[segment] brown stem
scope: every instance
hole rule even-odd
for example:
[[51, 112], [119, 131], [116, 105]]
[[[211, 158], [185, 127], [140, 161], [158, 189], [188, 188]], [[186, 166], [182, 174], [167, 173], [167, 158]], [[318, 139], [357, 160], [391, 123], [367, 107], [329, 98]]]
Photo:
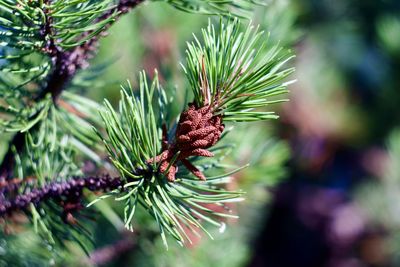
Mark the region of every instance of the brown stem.
[[75, 204], [80, 203], [83, 189], [85, 188], [91, 191], [99, 191], [108, 192], [118, 188], [122, 185], [123, 181], [120, 177], [98, 176], [88, 176], [90, 177], [76, 178], [61, 182], [54, 182], [46, 185], [41, 188], [34, 189], [31, 191], [17, 196], [11, 200], [5, 198], [3, 192], [0, 191], [0, 217], [8, 216], [19, 210], [22, 211], [27, 210], [31, 203], [37, 205], [50, 199], [57, 200], [62, 200], [65, 206], [69, 206], [66, 204]]

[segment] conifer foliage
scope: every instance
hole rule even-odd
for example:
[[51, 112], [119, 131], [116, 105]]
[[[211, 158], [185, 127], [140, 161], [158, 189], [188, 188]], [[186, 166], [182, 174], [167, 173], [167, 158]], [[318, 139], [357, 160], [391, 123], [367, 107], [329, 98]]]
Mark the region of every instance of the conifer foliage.
[[[90, 211], [106, 198], [111, 198], [123, 208], [122, 217], [126, 228], [134, 231], [133, 222], [140, 206], [157, 224], [165, 246], [170, 235], [181, 244], [191, 242], [191, 236], [199, 234], [199, 229], [209, 235], [207, 223], [224, 230], [224, 218], [235, 217], [228, 204], [242, 200], [243, 192], [227, 190], [232, 175], [247, 166], [223, 170], [223, 160], [233, 146], [224, 142], [229, 124], [278, 118], [268, 107], [272, 104], [285, 101], [281, 96], [287, 92], [288, 76], [294, 71], [286, 64], [292, 57], [289, 52], [268, 42], [267, 35], [247, 23], [243, 24], [231, 15], [203, 29], [201, 38], [196, 37], [188, 45], [183, 70], [193, 97], [177, 117], [171, 116], [171, 106], [177, 102], [159, 83], [157, 72], [151, 82], [143, 71], [139, 76], [139, 88], [134, 88], [129, 84], [122, 89], [119, 104], [115, 108], [107, 100], [100, 104], [76, 93], [76, 89], [89, 89], [95, 82], [90, 74], [89, 61], [96, 53], [99, 39], [120, 16], [146, 1], [140, 0], [101, 1], [83, 0], [44, 0], [40, 1], [18, 0], [0, 0], [0, 130], [3, 136], [11, 135], [7, 150], [0, 166], [0, 215], [4, 230], [18, 224], [18, 216], [24, 216], [30, 220], [24, 227], [32, 226], [54, 254], [69, 241], [78, 244], [89, 253], [91, 248]], [[230, 11], [237, 16], [243, 16], [257, 2], [251, 0], [229, 1], [213, 1], [164, 0], [155, 2], [166, 2], [183, 11], [228, 15]], [[95, 170], [88, 170], [85, 166], [90, 163], [96, 166]]]

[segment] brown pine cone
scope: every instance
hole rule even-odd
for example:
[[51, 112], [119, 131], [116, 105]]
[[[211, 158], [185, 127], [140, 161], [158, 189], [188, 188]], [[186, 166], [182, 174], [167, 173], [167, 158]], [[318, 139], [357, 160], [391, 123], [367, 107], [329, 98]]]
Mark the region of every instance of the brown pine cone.
[[[182, 113], [177, 127], [174, 143], [168, 147], [159, 155], [155, 159], [156, 162], [160, 162], [159, 172], [163, 173], [167, 171], [167, 177], [169, 181], [174, 182], [177, 169], [177, 162], [181, 161], [186, 168], [201, 180], [205, 180], [204, 174], [194, 166], [190, 162], [187, 158], [191, 156], [196, 156], [211, 157], [215, 155], [207, 150], [218, 142], [224, 129], [224, 125], [222, 123], [222, 118], [220, 115], [214, 116], [210, 107], [210, 106], [196, 108], [194, 104], [189, 104], [189, 108]], [[179, 151], [180, 153], [173, 164], [170, 162]], [[149, 161], [153, 163], [153, 159]]]

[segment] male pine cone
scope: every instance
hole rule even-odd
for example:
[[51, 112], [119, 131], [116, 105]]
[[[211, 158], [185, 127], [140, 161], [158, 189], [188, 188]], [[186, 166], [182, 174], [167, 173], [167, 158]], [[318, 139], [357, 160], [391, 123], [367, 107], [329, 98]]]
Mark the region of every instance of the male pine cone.
[[175, 181], [175, 176], [178, 169], [177, 164], [179, 161], [192, 173], [201, 180], [206, 180], [204, 174], [187, 159], [192, 156], [213, 157], [213, 153], [207, 150], [218, 142], [224, 129], [221, 115], [214, 115], [212, 108], [210, 105], [198, 108], [193, 104], [189, 104], [188, 109], [181, 113], [180, 119], [177, 126], [174, 143], [169, 144], [166, 134], [164, 134], [163, 141], [163, 152], [155, 158], [155, 162], [160, 163], [159, 171], [165, 174], [169, 182]]

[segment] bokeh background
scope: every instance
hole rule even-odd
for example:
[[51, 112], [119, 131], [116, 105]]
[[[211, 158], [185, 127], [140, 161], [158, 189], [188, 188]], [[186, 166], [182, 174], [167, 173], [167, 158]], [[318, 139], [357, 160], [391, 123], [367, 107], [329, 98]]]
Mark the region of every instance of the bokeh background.
[[[270, 41], [291, 48], [297, 56], [293, 63], [296, 67], [294, 78], [298, 82], [290, 87], [290, 101], [279, 107], [280, 120], [257, 123], [246, 129], [238, 128], [231, 140], [239, 144], [228, 160], [237, 164], [251, 163], [251, 167], [238, 174], [232, 187], [239, 187], [247, 191], [246, 201], [233, 207], [240, 216], [238, 221], [228, 220], [225, 233], [215, 235], [215, 241], [205, 237], [196, 241], [188, 250], [172, 242], [167, 252], [158, 238], [146, 238], [134, 244], [125, 239], [125, 234], [104, 230], [108, 223], [99, 221], [96, 237], [99, 247], [91, 263], [103, 263], [110, 266], [206, 266], [331, 267], [400, 266], [400, 0], [276, 0], [250, 14], [254, 23], [270, 33]], [[87, 94], [100, 102], [104, 97], [116, 103], [119, 97], [119, 85], [128, 79], [135, 85], [137, 73], [143, 69], [151, 74], [155, 68], [159, 71], [163, 87], [176, 88], [176, 97], [183, 99], [187, 84], [179, 63], [184, 61], [186, 42], [193, 39], [192, 32], [199, 34], [201, 28], [207, 25], [209, 16], [180, 12], [163, 3], [153, 3], [140, 6], [112, 27], [107, 38], [102, 38], [100, 50], [91, 67], [97, 75], [101, 69], [101, 78]], [[113, 249], [122, 251], [111, 262], [106, 257]], [[112, 248], [107, 244], [116, 239], [122, 240]]]

